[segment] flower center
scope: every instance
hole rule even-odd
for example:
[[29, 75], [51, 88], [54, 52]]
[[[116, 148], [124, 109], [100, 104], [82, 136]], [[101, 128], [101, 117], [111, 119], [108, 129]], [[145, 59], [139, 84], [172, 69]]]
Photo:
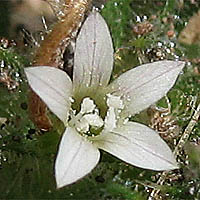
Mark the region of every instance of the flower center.
[[105, 131], [107, 132], [112, 131], [115, 127], [116, 129], [117, 122], [119, 118], [119, 114], [124, 107], [123, 102], [120, 98], [121, 97], [110, 95], [112, 94], [107, 94], [106, 104], [108, 108], [107, 107], [107, 112], [105, 117], [103, 120], [100, 115], [100, 111], [95, 104], [95, 103], [91, 98], [87, 97], [84, 98], [81, 103], [81, 108], [78, 114], [75, 113], [75, 111], [72, 111], [71, 116], [71, 120], [69, 121], [69, 125], [75, 127], [75, 128], [81, 135], [88, 136], [94, 136], [99, 135], [101, 131]]

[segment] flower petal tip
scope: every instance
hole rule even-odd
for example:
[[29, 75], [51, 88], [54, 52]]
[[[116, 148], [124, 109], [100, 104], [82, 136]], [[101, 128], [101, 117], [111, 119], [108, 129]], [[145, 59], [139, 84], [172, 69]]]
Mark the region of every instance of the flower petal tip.
[[167, 166], [165, 170], [172, 170], [179, 169], [178, 163], [176, 162], [172, 163], [171, 164]]
[[172, 168], [171, 166], [172, 170], [175, 169], [179, 169], [180, 168], [179, 165], [175, 159], [174, 157], [174, 162], [172, 164]]
[[58, 182], [56, 179], [56, 189], [60, 189], [64, 187], [64, 186], [68, 186], [67, 185], [61, 182]]
[[177, 61], [177, 67], [178, 67], [182, 70], [184, 67], [186, 63], [183, 61]]
[[152, 170], [159, 171], [168, 171], [172, 170], [179, 169], [179, 166], [177, 162], [172, 154], [173, 153], [169, 153], [172, 155], [168, 155], [172, 158], [167, 158], [169, 159], [164, 161], [162, 165], [158, 164], [156, 168], [156, 165], [155, 168]]
[[69, 181], [65, 182], [67, 181], [62, 178], [63, 179], [58, 179], [56, 176], [56, 189], [60, 189], [64, 187], [72, 184], [76, 182], [77, 181], [73, 181], [71, 182]]

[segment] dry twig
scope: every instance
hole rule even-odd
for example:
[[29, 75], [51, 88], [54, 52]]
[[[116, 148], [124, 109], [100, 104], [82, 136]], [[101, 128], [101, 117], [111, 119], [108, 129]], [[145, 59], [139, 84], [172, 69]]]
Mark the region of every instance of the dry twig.
[[[192, 116], [190, 121], [187, 126], [178, 143], [174, 151], [174, 154], [176, 158], [179, 154], [180, 150], [182, 150], [185, 144], [188, 140], [190, 135], [191, 134], [193, 129], [197, 123], [200, 116], [200, 104], [199, 104], [194, 112], [193, 116]], [[160, 190], [155, 188], [156, 189], [153, 189], [149, 196], [148, 200], [153, 200], [158, 199], [158, 197]], [[168, 171], [164, 171], [166, 172], [163, 172], [157, 182], [157, 185], [163, 185], [167, 177], [168, 173]]]

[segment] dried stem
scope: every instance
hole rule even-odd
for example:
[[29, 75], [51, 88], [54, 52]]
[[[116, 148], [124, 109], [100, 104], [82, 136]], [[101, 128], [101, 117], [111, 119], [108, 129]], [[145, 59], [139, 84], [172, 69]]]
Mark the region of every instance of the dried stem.
[[[198, 120], [200, 116], [200, 104], [199, 104], [192, 117], [184, 132], [181, 137], [177, 145], [174, 150], [174, 154], [177, 159], [178, 153], [179, 155], [180, 150], [182, 150], [185, 144], [188, 140], [190, 135]], [[165, 181], [168, 174], [168, 172], [166, 171], [164, 172], [163, 172], [157, 182], [157, 185], [163, 185]], [[157, 198], [160, 191], [160, 189], [155, 189], [157, 188], [153, 189], [150, 195], [149, 196], [148, 200], [153, 200]]]
[[[53, 28], [53, 29], [42, 42], [36, 53], [35, 60], [34, 58], [33, 65], [36, 66], [49, 66], [61, 68], [63, 64], [62, 58], [64, 51], [66, 47], [69, 43], [71, 39], [75, 36], [78, 29], [80, 25], [83, 20], [85, 14], [88, 10], [91, 4], [91, 0], [65, 0], [66, 4], [63, 11], [64, 15]], [[49, 119], [46, 114], [46, 106], [38, 96], [31, 90], [30, 96], [29, 111], [30, 109], [31, 118], [38, 128], [45, 130], [49, 130], [51, 127], [51, 123]]]

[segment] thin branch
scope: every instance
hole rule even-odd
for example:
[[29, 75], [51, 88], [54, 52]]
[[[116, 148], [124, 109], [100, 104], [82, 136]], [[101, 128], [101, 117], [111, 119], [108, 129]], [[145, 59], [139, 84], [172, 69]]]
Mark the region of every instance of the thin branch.
[[[60, 20], [55, 24], [52, 30], [45, 38], [41, 43], [39, 48], [37, 49], [35, 57], [33, 61], [33, 66], [50, 66], [60, 68], [62, 68], [63, 63], [64, 63], [62, 58], [65, 49], [69, 43], [72, 38], [74, 38], [80, 25], [84, 18], [85, 14], [89, 9], [91, 4], [91, 0], [61, 0], [66, 4], [62, 5], [64, 14]], [[36, 94], [32, 89], [29, 96], [29, 109], [30, 117], [36, 126], [40, 129], [46, 131], [51, 130], [52, 126], [51, 120], [48, 117], [46, 111], [46, 106], [42, 100]], [[58, 1], [58, 5], [61, 1]]]
[[[192, 117], [189, 123], [181, 137], [174, 151], [174, 154], [177, 159], [178, 153], [179, 155], [180, 150], [182, 150], [185, 144], [188, 140], [190, 135], [191, 134], [193, 129], [197, 123], [200, 116], [200, 104], [199, 104]], [[157, 182], [157, 185], [163, 185], [165, 181], [168, 174], [168, 171], [164, 171], [166, 172], [163, 172]], [[155, 189], [157, 188], [153, 189], [150, 195], [149, 196], [148, 200], [152, 200], [156, 199], [156, 198], [160, 191], [160, 189]]]

